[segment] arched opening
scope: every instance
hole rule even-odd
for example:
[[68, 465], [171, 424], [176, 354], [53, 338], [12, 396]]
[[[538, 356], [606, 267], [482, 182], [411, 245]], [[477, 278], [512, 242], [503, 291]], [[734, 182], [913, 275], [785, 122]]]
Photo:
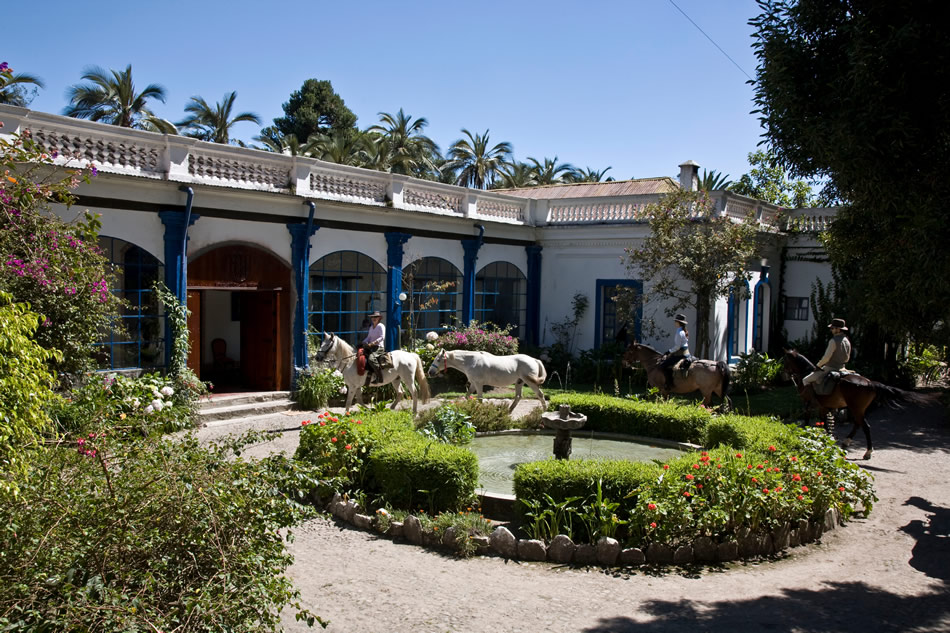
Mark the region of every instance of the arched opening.
[[192, 349], [188, 364], [204, 380], [213, 381], [216, 393], [250, 390], [287, 390], [290, 385], [291, 346], [290, 268], [278, 258], [263, 250], [246, 245], [229, 245], [216, 248], [190, 261], [188, 267], [188, 306], [191, 311], [189, 326]]
[[524, 341], [525, 327], [527, 284], [525, 275], [513, 264], [504, 261], [489, 263], [477, 273], [475, 283], [475, 297], [474, 318], [481, 323], [491, 323], [500, 327], [512, 326], [511, 335]]
[[325, 256], [310, 265], [310, 295], [308, 321], [310, 331], [323, 332], [332, 332], [355, 345], [364, 337], [369, 326], [366, 314], [378, 310], [383, 316], [383, 323], [388, 325], [386, 310], [386, 289], [387, 277], [385, 269], [369, 256], [355, 251], [339, 251]]
[[461, 319], [462, 274], [450, 261], [436, 257], [423, 257], [403, 269], [403, 289], [407, 296], [402, 308], [402, 346], [410, 346], [413, 339], [420, 339], [429, 331], [441, 332], [447, 330], [446, 326], [456, 323]]
[[737, 359], [739, 355], [748, 351], [749, 313], [749, 301], [750, 293], [748, 282], [743, 281], [740, 285], [732, 290], [729, 295], [728, 322], [728, 350], [730, 359]]
[[771, 304], [771, 284], [766, 276], [756, 284], [754, 291], [753, 308], [753, 345], [754, 349], [761, 353], [767, 352], [769, 344], [768, 327], [771, 317], [769, 308]]
[[154, 369], [165, 365], [165, 320], [160, 302], [153, 289], [155, 281], [164, 281], [164, 266], [157, 258], [139, 246], [119, 238], [99, 236], [98, 245], [115, 270], [117, 284], [111, 291], [126, 302], [119, 316], [97, 344], [95, 355], [99, 369], [126, 369], [131, 368]]

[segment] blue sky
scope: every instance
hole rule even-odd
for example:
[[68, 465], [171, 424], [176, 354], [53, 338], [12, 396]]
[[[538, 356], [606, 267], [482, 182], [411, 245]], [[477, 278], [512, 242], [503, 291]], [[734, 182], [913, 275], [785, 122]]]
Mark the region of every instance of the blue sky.
[[[274, 0], [267, 2], [200, 0], [129, 4], [98, 10], [81, 3], [36, 0], [12, 3], [4, 9], [4, 40], [0, 56], [17, 71], [38, 75], [46, 84], [30, 107], [59, 114], [67, 103], [64, 94], [90, 64], [118, 70], [131, 63], [137, 87], [156, 82], [167, 88], [167, 103], [153, 103], [156, 114], [177, 122], [190, 96], [200, 95], [212, 104], [236, 89], [238, 110], [256, 112], [266, 124], [282, 114], [281, 105], [308, 77], [330, 80], [363, 127], [378, 123], [378, 113], [403, 109], [412, 116], [428, 118], [427, 134], [445, 151], [466, 128], [476, 134], [489, 129], [492, 142], [509, 141], [518, 159], [554, 157], [579, 167], [607, 168], [616, 179], [677, 175], [678, 164], [688, 159], [737, 178], [748, 170], [747, 154], [755, 150], [761, 134], [746, 76], [667, 0], [507, 2], [401, 2], [367, 1], [333, 2]], [[754, 0], [673, 0], [749, 75], [754, 76], [755, 63], [747, 21], [759, 12]], [[235, 127], [235, 136], [249, 141], [259, 128], [247, 123]]]

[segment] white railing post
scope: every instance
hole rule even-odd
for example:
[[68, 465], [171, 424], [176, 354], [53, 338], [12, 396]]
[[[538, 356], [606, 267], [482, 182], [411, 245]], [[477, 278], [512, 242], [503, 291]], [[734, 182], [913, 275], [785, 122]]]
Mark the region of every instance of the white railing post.
[[391, 200], [393, 208], [404, 208], [404, 192], [405, 184], [410, 179], [406, 176], [390, 174], [390, 180], [388, 193]]
[[462, 208], [463, 217], [469, 218], [476, 217], [478, 213], [478, 194], [474, 192], [469, 192], [466, 199], [463, 203]]
[[192, 148], [197, 142], [196, 140], [181, 136], [165, 135], [166, 144], [164, 160], [164, 169], [168, 180], [186, 182], [190, 182], [195, 179], [189, 174], [189, 158]]

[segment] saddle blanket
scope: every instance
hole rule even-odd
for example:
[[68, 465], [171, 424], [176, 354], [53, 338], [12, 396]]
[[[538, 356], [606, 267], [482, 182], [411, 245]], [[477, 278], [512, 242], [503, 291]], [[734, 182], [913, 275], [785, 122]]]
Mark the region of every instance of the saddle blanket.
[[[381, 370], [392, 368], [393, 364], [391, 355], [387, 352], [375, 353], [371, 355], [374, 362], [379, 366]], [[363, 376], [366, 371], [367, 359], [362, 348], [357, 353], [357, 359], [356, 359], [358, 375]]]

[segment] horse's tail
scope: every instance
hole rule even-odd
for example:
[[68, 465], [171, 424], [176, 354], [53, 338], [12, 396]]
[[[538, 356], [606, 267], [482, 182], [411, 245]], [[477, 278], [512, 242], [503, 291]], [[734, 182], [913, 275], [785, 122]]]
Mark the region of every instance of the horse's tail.
[[415, 379], [418, 383], [419, 395], [423, 403], [427, 403], [430, 397], [430, 391], [426, 376], [422, 366], [423, 364], [420, 358], [416, 357], [415, 361]]
[[721, 390], [721, 396], [724, 401], [726, 399], [731, 385], [731, 370], [728, 364], [723, 361], [718, 361], [716, 365], [718, 372], [722, 375]]
[[538, 367], [538, 383], [539, 385], [544, 383], [547, 377], [547, 374], [545, 366], [543, 362], [536, 359]]
[[893, 408], [900, 408], [904, 405], [909, 405], [924, 406], [932, 403], [931, 399], [924, 395], [890, 386], [876, 381], [869, 381], [870, 385], [874, 390], [876, 395], [876, 400], [881, 404]]

